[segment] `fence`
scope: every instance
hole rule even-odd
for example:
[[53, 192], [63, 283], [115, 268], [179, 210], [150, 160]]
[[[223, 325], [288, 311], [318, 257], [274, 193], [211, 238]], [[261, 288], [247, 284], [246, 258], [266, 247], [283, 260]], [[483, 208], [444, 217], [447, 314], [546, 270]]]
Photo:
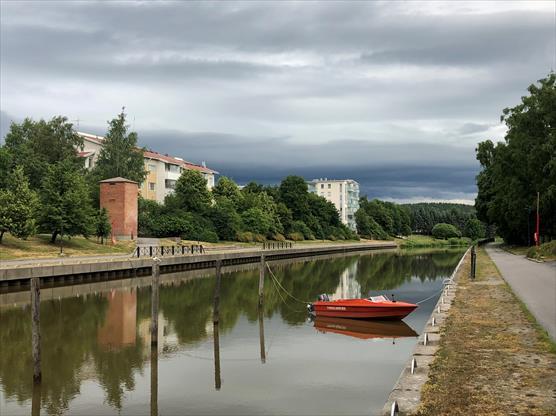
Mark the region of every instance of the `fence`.
[[263, 242], [262, 244], [262, 248], [263, 250], [278, 249], [293, 248], [293, 243], [291, 242]]
[[180, 255], [197, 254], [201, 254], [205, 253], [204, 245], [193, 245], [189, 246], [181, 245], [173, 245], [171, 246], [141, 246], [137, 247], [135, 251], [135, 255], [137, 258], [144, 257], [154, 257], [173, 256]]

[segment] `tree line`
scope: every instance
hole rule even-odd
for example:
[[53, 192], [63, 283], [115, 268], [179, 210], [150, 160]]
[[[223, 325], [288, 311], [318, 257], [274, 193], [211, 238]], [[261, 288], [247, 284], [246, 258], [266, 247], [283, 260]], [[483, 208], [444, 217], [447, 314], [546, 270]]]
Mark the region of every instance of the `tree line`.
[[476, 216], [474, 207], [462, 204], [446, 203], [431, 203], [397, 204], [376, 199], [370, 200], [363, 196], [360, 200], [360, 208], [355, 214], [358, 234], [367, 238], [383, 240], [413, 234], [423, 234], [445, 239], [465, 236], [474, 240], [484, 237], [487, 231], [485, 226]]
[[529, 95], [521, 98], [521, 103], [511, 108], [504, 109], [501, 118], [508, 128], [503, 142], [484, 141], [478, 144], [476, 155], [482, 169], [477, 177], [478, 195], [475, 202], [478, 217], [486, 223], [495, 224], [498, 232], [508, 243], [519, 244], [532, 244], [536, 223], [537, 194], [539, 195], [540, 231], [540, 239], [550, 241], [556, 234], [556, 74], [552, 72], [545, 78], [528, 87]]
[[298, 176], [288, 176], [277, 186], [265, 186], [252, 182], [241, 189], [233, 180], [224, 176], [220, 178], [212, 190], [208, 190], [206, 181], [199, 172], [185, 169], [176, 183], [175, 192], [166, 197], [163, 204], [141, 198], [139, 202], [139, 235], [156, 237], [179, 236], [184, 239], [214, 242], [221, 240], [237, 240], [245, 242], [262, 241], [269, 239], [282, 241], [287, 238], [295, 241], [321, 239], [339, 240], [358, 239], [357, 235], [340, 221], [339, 215], [334, 205], [322, 197], [309, 192], [305, 179]]
[[129, 130], [125, 120], [126, 116], [123, 110], [113, 120], [109, 121], [105, 141], [94, 169], [87, 170], [79, 153], [83, 148], [83, 141], [66, 117], [58, 116], [48, 121], [43, 120], [37, 121], [27, 118], [22, 123], [12, 123], [0, 151], [0, 244], [6, 232], [23, 239], [38, 233], [49, 233], [53, 243], [60, 236], [82, 235], [86, 237], [94, 235], [102, 239], [110, 235], [111, 227], [106, 210], [98, 208], [99, 188], [98, 181], [112, 177], [121, 176], [140, 182], [146, 177], [143, 162], [143, 150], [137, 148], [137, 135]]

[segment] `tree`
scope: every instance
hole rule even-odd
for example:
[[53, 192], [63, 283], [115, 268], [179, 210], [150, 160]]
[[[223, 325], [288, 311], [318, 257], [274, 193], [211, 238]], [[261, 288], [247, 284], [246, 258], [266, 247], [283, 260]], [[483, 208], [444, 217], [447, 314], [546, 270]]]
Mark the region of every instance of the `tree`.
[[485, 227], [481, 221], [475, 218], [471, 218], [465, 223], [463, 235], [472, 239], [472, 240], [476, 240], [485, 237], [486, 230]]
[[25, 239], [36, 231], [36, 226], [35, 213], [38, 203], [38, 199], [36, 193], [30, 189], [29, 184], [22, 167], [18, 167], [10, 173], [6, 180], [7, 184], [6, 189], [0, 189], [0, 244], [2, 241], [3, 234], [7, 231], [16, 237]]
[[279, 192], [280, 200], [291, 210], [293, 219], [304, 221], [310, 215], [308, 191], [308, 187], [304, 179], [298, 176], [288, 176], [280, 183]]
[[138, 148], [136, 132], [128, 132], [130, 126], [126, 124], [126, 115], [124, 112], [125, 108], [122, 108], [122, 112], [115, 118], [108, 122], [109, 126], [103, 145], [100, 151], [99, 156], [92, 173], [96, 184], [98, 181], [115, 177], [122, 177], [136, 182], [140, 184], [144, 181], [147, 173], [144, 166], [144, 160], [143, 149]]
[[181, 208], [187, 211], [197, 213], [205, 213], [211, 205], [211, 197], [210, 192], [207, 187], [207, 182], [199, 172], [194, 170], [184, 170], [176, 183], [175, 192], [177, 202]]
[[83, 176], [79, 174], [71, 162], [66, 160], [50, 165], [42, 182], [41, 195], [41, 207], [39, 219], [40, 227], [45, 231], [51, 233], [51, 241], [53, 244], [59, 234], [72, 236], [81, 234], [87, 238], [94, 230], [94, 215], [88, 190]]
[[101, 208], [97, 213], [95, 224], [96, 224], [96, 228], [95, 235], [101, 239], [101, 244], [104, 244], [104, 239], [110, 235], [111, 231], [111, 226], [108, 214], [106, 208]]
[[4, 162], [9, 164], [7, 170], [11, 171], [17, 166], [22, 166], [25, 174], [29, 179], [31, 189], [38, 190], [45, 175], [49, 165], [67, 160], [73, 170], [83, 168], [83, 162], [78, 155], [78, 150], [83, 148], [83, 140], [73, 129], [73, 125], [67, 122], [67, 118], [58, 115], [47, 122], [43, 120], [36, 122], [27, 117], [21, 124], [14, 123], [10, 124], [10, 130], [6, 136], [4, 148], [7, 155], [3, 156]]
[[247, 231], [262, 235], [267, 236], [275, 232], [275, 224], [271, 215], [260, 208], [255, 207], [249, 209], [241, 214], [241, 218], [243, 225], [243, 229]]
[[236, 211], [234, 203], [229, 199], [225, 197], [220, 197], [210, 211], [210, 217], [214, 225], [215, 230], [217, 233], [219, 238], [223, 240], [234, 240], [237, 238], [237, 234], [241, 228], [241, 217]]
[[442, 239], [454, 238], [461, 237], [460, 231], [454, 226], [450, 224], [444, 223], [439, 223], [434, 226], [432, 230], [432, 234], [435, 238]]
[[224, 197], [233, 203], [236, 208], [240, 202], [243, 196], [241, 192], [236, 183], [232, 180], [224, 176], [221, 176], [216, 185], [212, 190], [213, 195], [217, 198], [220, 197]]
[[540, 196], [541, 234], [550, 238], [556, 234], [556, 148], [556, 113], [554, 104], [556, 100], [556, 74], [550, 73], [547, 77], [528, 87], [529, 95], [522, 97], [521, 103], [514, 107], [504, 109], [501, 117], [508, 129], [504, 141], [496, 144], [489, 140], [479, 143], [475, 153], [482, 169], [477, 177], [478, 193], [476, 201], [478, 218], [488, 224], [495, 224], [500, 235], [509, 243], [526, 244], [530, 238], [528, 229], [532, 232], [533, 228], [530, 223], [531, 213], [535, 211], [537, 192]]

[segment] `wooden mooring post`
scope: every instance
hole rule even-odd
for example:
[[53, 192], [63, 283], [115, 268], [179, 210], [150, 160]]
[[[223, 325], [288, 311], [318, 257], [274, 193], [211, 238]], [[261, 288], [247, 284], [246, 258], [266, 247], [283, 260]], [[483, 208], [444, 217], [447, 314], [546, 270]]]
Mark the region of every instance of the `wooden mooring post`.
[[42, 379], [41, 360], [41, 345], [40, 322], [40, 277], [31, 277], [31, 302], [32, 324], [32, 345], [33, 367], [33, 383], [35, 384], [40, 383]]
[[150, 406], [151, 412], [151, 416], [158, 416], [158, 347], [151, 345], [151, 373], [150, 377], [151, 385], [151, 401]]
[[259, 307], [262, 307], [263, 303], [264, 289], [265, 265], [266, 267], [264, 254], [261, 254], [260, 266], [259, 271], [259, 284], [258, 289], [259, 303]]
[[263, 365], [266, 361], [265, 336], [264, 338], [264, 318], [263, 311], [264, 313], [263, 307], [261, 304], [258, 308], [259, 331], [260, 345], [260, 356], [261, 362]]
[[32, 393], [31, 415], [34, 416], [40, 416], [41, 402], [41, 383], [35, 383], [33, 384]]
[[218, 324], [219, 320], [219, 303], [220, 299], [221, 281], [221, 260], [216, 260], [215, 265], [215, 271], [216, 275], [215, 280], [215, 286], [213, 302], [213, 322]]
[[213, 322], [213, 335], [214, 347], [213, 345], [214, 353], [214, 360], [215, 382], [215, 389], [220, 391], [221, 385], [221, 373], [220, 362], [219, 327], [219, 322]]
[[151, 348], [158, 348], [158, 322], [159, 300], [159, 288], [160, 266], [160, 260], [157, 258], [152, 258], [152, 271], [151, 294]]

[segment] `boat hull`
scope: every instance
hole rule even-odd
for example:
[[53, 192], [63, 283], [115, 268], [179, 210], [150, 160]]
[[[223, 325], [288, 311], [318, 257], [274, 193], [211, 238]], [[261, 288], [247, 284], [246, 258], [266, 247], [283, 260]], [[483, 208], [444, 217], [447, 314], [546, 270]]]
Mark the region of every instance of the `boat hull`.
[[371, 302], [364, 299], [325, 301], [318, 301], [313, 304], [313, 313], [318, 317], [334, 317], [356, 319], [390, 319], [399, 320], [404, 318], [416, 309], [418, 305], [402, 302]]

